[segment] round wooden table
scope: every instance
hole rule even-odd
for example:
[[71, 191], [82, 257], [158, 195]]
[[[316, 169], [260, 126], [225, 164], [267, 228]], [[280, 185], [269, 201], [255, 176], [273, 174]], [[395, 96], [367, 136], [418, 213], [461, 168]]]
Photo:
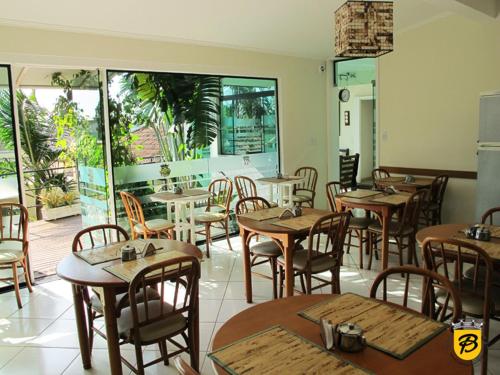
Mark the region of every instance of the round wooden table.
[[416, 239], [419, 245], [423, 245], [422, 244], [426, 238], [431, 237], [451, 238], [462, 230], [467, 228], [471, 226], [470, 224], [443, 224], [439, 225], [426, 227], [418, 231], [416, 235]]
[[[57, 275], [72, 284], [72, 288], [76, 322], [83, 365], [85, 369], [91, 368], [91, 358], [88, 339], [86, 312], [81, 286], [98, 288], [102, 289], [103, 306], [107, 340], [107, 344], [111, 371], [113, 375], [122, 373], [120, 352], [115, 309], [117, 289], [128, 287], [128, 283], [103, 269], [103, 267], [120, 263], [119, 259], [95, 265], [91, 265], [84, 260], [72, 253], [64, 258], [57, 266]], [[202, 252], [194, 245], [178, 241], [162, 239], [147, 239], [157, 248], [161, 247], [170, 251], [177, 251], [202, 259]]]
[[[321, 338], [319, 325], [299, 316], [298, 312], [314, 304], [331, 297], [331, 295], [303, 295], [262, 303], [243, 311], [226, 322], [215, 335], [212, 346], [212, 350], [216, 350], [237, 340], [258, 332], [275, 325], [280, 325], [300, 335], [313, 342], [323, 346]], [[463, 363], [454, 358], [452, 334], [449, 330], [445, 330], [426, 344], [411, 354], [403, 360], [396, 359], [378, 350], [368, 347], [360, 353], [351, 353], [337, 352], [344, 358], [366, 369], [378, 374], [425, 374], [431, 372], [437, 374], [473, 374], [473, 364]], [[214, 364], [217, 374], [228, 374], [225, 370]]]
[[[242, 216], [237, 217], [240, 230], [240, 235], [242, 239], [243, 254], [246, 295], [248, 304], [252, 302], [252, 290], [250, 256], [249, 243], [248, 239], [250, 235], [255, 234], [261, 235], [272, 239], [280, 243], [283, 251], [285, 262], [285, 295], [288, 297], [293, 295], [293, 253], [295, 246], [295, 240], [304, 238], [308, 235], [310, 228], [298, 230], [272, 224], [280, 219], [274, 218], [266, 220], [257, 220]], [[318, 217], [331, 214], [330, 211], [308, 208], [303, 208], [302, 216], [309, 215], [314, 215]]]

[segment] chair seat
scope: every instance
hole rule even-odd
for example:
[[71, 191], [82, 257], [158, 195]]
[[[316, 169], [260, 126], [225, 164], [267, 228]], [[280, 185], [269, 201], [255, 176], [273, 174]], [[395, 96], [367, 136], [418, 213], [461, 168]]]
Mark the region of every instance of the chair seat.
[[4, 240], [0, 242], [0, 264], [5, 263], [10, 263], [22, 260], [24, 258], [23, 247], [23, 242], [14, 240]]
[[[483, 314], [483, 307], [484, 299], [476, 293], [473, 293], [473, 287], [472, 280], [466, 279], [462, 279], [462, 291], [459, 291], [462, 306], [463, 314], [477, 317], [481, 317]], [[492, 286], [490, 295], [491, 297], [491, 313], [495, 315], [500, 314], [500, 288], [498, 287]], [[445, 290], [440, 289], [436, 291], [436, 299], [439, 304], [443, 304], [445, 300], [446, 294]], [[481, 293], [485, 289], [479, 285], [476, 290]], [[451, 298], [450, 297], [449, 306], [451, 309], [453, 305]], [[458, 291], [458, 282], [453, 282]]]
[[349, 227], [350, 229], [361, 230], [367, 229], [370, 225], [378, 223], [379, 222], [375, 220], [370, 218], [362, 217], [351, 217], [349, 223]]
[[273, 241], [266, 241], [264, 242], [260, 242], [250, 247], [250, 252], [256, 255], [268, 257], [276, 257], [282, 255], [282, 252], [280, 247]]
[[[98, 295], [94, 293], [90, 298], [91, 308], [101, 314], [103, 313], [103, 308], [102, 303]], [[115, 308], [118, 310], [119, 307], [125, 307], [129, 306], [128, 301], [124, 304], [124, 300], [128, 298], [128, 292], [124, 292], [126, 293], [121, 293], [116, 295], [116, 303]], [[147, 294], [148, 300], [156, 300], [160, 299], [159, 293], [153, 288], [147, 287]], [[143, 290], [136, 294], [136, 300], [140, 303], [144, 302]]]
[[[394, 236], [398, 235], [400, 230], [400, 223], [395, 221], [390, 221], [388, 231], [389, 235]], [[370, 232], [378, 233], [376, 234], [382, 234], [382, 225], [378, 222], [371, 224], [367, 227]], [[414, 228], [410, 226], [405, 226], [402, 231], [401, 234], [406, 235], [411, 234], [414, 230]]]
[[[170, 221], [163, 219], [153, 219], [145, 222], [146, 227], [150, 230], [152, 231], [156, 231], [160, 232], [169, 230], [174, 228], [175, 224], [170, 222]], [[143, 233], [144, 232], [144, 228], [142, 224], [136, 224], [134, 227], [135, 232], [139, 233]]]
[[313, 199], [309, 196], [303, 195], [293, 195], [292, 197], [292, 201], [298, 203], [310, 201]]
[[422, 209], [425, 211], [434, 211], [439, 209], [439, 204], [437, 203], [432, 202], [427, 205], [427, 206]]
[[[150, 323], [144, 326], [139, 329], [140, 333], [141, 342], [145, 343], [155, 341], [163, 337], [169, 336], [187, 327], [187, 320], [181, 313], [177, 313]], [[133, 327], [133, 322], [132, 311], [130, 307], [122, 309], [121, 314], [117, 321], [118, 330], [120, 337], [128, 340], [132, 340], [133, 334], [131, 331]], [[172, 306], [165, 302], [155, 300], [148, 302], [147, 306], [148, 312], [148, 320], [153, 320], [160, 317], [162, 308], [164, 314], [172, 310]], [[146, 303], [141, 303], [137, 305], [138, 315], [138, 321], [143, 323], [146, 319]]]
[[204, 212], [202, 213], [196, 214], [194, 218], [196, 223], [204, 223], [215, 222], [219, 222], [224, 220], [226, 216], [226, 214], [222, 212]]
[[[318, 273], [323, 272], [337, 266], [337, 261], [333, 258], [329, 256], [323, 256], [325, 257], [317, 258], [313, 259], [311, 266], [311, 273]], [[293, 260], [293, 268], [298, 271], [303, 272], [306, 268], [308, 257], [308, 250], [299, 250], [294, 253]], [[282, 255], [278, 257], [278, 261], [281, 265], [285, 264], [284, 256]]]

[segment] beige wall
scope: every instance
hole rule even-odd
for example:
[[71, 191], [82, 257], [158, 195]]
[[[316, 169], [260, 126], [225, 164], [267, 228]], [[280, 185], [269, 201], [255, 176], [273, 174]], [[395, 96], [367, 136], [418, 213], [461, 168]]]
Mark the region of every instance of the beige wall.
[[[380, 165], [440, 169], [476, 171], [475, 149], [478, 131], [479, 101], [480, 92], [496, 89], [500, 89], [500, 23], [479, 23], [457, 15], [436, 20], [430, 23], [397, 35], [395, 39], [395, 51], [379, 59], [379, 109]], [[475, 199], [475, 180], [450, 180], [445, 205], [445, 220], [459, 222], [474, 220]]]
[[309, 165], [316, 167], [319, 171], [318, 192], [318, 207], [326, 207], [326, 199], [323, 190], [327, 177], [327, 124], [327, 74], [318, 72], [321, 61], [231, 49], [113, 37], [0, 26], [0, 62], [14, 64], [57, 65], [70, 67], [132, 69], [236, 75], [278, 78], [282, 167], [288, 173], [293, 173], [298, 166]]

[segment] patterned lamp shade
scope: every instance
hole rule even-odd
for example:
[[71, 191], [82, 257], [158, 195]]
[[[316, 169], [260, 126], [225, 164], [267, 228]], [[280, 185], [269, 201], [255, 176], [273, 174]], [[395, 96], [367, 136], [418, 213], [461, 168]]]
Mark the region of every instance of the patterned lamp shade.
[[348, 1], [335, 11], [335, 54], [339, 57], [378, 57], [393, 50], [393, 3], [386, 1]]

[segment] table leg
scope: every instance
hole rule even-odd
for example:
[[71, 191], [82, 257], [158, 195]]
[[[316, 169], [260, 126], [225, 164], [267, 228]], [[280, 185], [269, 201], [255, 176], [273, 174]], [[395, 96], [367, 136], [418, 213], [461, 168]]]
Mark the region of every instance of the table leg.
[[294, 280], [293, 261], [294, 241], [293, 237], [289, 236], [283, 241], [283, 245], [285, 262], [285, 296], [289, 297], [293, 296], [294, 292]]
[[167, 202], [166, 204], [167, 212], [167, 220], [170, 222], [172, 222], [172, 217], [171, 206], [171, 202]]
[[83, 298], [82, 290], [80, 286], [72, 284], [72, 288], [75, 314], [78, 336], [80, 349], [82, 359], [83, 369], [91, 369], [91, 355], [90, 353], [89, 342], [85, 310], [85, 306]]
[[186, 207], [185, 203], [179, 203], [180, 205], [181, 218], [182, 226], [182, 235], [183, 241], [187, 242], [188, 234], [189, 230], [187, 226], [187, 220]]
[[293, 207], [294, 206], [293, 201], [293, 185], [289, 185], [287, 186], [288, 192], [288, 205], [289, 207]]
[[278, 193], [278, 206], [280, 207], [284, 207], [283, 200], [284, 191], [283, 193], [284, 186], [283, 185], [277, 185]]
[[249, 245], [247, 242], [250, 233], [246, 230], [241, 228], [240, 233], [242, 244], [243, 250], [244, 272], [245, 287], [246, 293], [246, 298], [248, 303], [252, 303], [252, 285], [250, 252]]
[[190, 242], [195, 245], [196, 243], [196, 228], [194, 216], [194, 209], [195, 203], [196, 202], [192, 201], [190, 202], [189, 203], [189, 210], [191, 235], [190, 236]]
[[181, 235], [181, 231], [182, 227], [181, 222], [181, 212], [179, 204], [176, 202], [174, 203], [175, 211], [175, 224], [176, 240], [180, 241], [182, 240]]
[[114, 375], [122, 375], [121, 359], [117, 326], [116, 306], [116, 299], [115, 290], [112, 288], [103, 288], [104, 300], [104, 308], [103, 306], [107, 340], [108, 352], [111, 374]]
[[382, 212], [382, 235], [381, 258], [382, 270], [386, 270], [388, 267], [389, 245], [389, 225], [391, 218], [391, 211], [387, 206]]
[[269, 199], [271, 203], [273, 200], [273, 184], [269, 184]]

